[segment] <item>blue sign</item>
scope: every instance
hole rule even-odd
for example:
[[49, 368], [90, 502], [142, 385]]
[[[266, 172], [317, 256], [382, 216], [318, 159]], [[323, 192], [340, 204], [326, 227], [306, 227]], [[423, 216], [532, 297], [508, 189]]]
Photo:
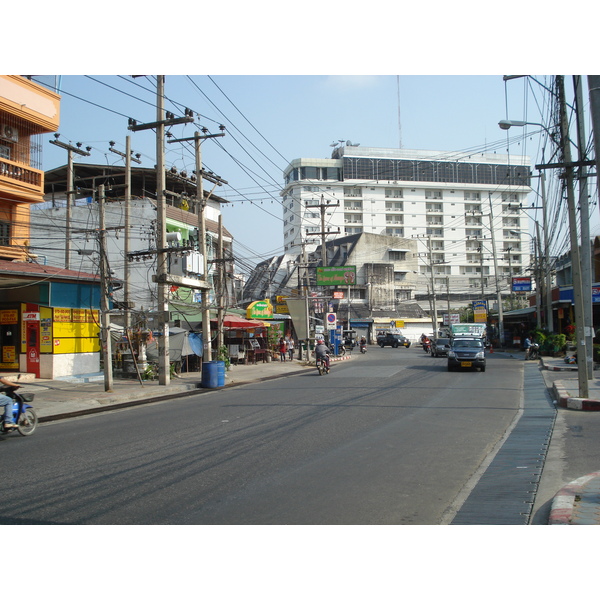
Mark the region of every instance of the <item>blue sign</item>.
[[512, 292], [532, 292], [532, 283], [530, 277], [512, 277]]
[[[561, 287], [559, 290], [559, 300], [565, 302], [569, 302], [574, 305], [574, 298], [573, 289], [570, 285], [569, 287]], [[596, 283], [592, 285], [592, 303], [595, 304], [600, 303], [600, 285]]]
[[478, 311], [483, 312], [487, 312], [487, 301], [485, 300], [475, 300], [477, 301], [472, 301], [472, 307], [474, 312]]

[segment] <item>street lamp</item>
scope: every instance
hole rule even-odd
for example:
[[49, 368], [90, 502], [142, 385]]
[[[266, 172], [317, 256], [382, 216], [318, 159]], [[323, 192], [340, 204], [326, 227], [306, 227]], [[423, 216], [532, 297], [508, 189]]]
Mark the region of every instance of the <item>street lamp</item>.
[[[549, 263], [549, 245], [545, 191], [545, 173], [540, 170], [540, 177], [542, 189], [541, 197], [542, 201], [543, 231], [544, 229], [544, 254], [546, 263], [544, 268], [545, 274], [546, 302], [546, 325], [549, 332], [553, 331], [552, 295], [551, 278], [551, 271]], [[541, 123], [513, 120], [501, 120], [498, 124], [501, 129], [507, 130], [513, 127], [523, 127], [527, 125], [532, 125], [541, 127], [549, 137], [552, 137], [550, 131]]]
[[541, 127], [549, 133], [545, 126], [539, 123], [523, 121], [513, 120], [501, 120], [498, 124], [501, 129], [507, 130], [514, 126], [517, 127], [522, 127], [526, 125], [535, 125]]

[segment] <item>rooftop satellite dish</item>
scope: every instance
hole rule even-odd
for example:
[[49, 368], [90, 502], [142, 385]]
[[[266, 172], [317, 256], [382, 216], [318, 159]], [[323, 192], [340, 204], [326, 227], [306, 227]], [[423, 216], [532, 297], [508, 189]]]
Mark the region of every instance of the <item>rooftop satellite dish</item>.
[[352, 144], [350, 140], [347, 140], [346, 143], [347, 146], [352, 146]]

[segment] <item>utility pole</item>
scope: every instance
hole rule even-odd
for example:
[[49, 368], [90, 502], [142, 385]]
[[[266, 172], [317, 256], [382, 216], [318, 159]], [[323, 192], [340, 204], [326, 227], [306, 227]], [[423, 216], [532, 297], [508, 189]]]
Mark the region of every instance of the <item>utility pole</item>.
[[86, 151], [80, 150], [81, 143], [77, 143], [76, 146], [58, 141], [59, 134], [55, 133], [55, 140], [50, 140], [50, 143], [67, 150], [68, 152], [67, 176], [66, 207], [66, 213], [65, 232], [66, 236], [65, 245], [65, 269], [70, 269], [71, 235], [71, 221], [72, 207], [76, 192], [74, 188], [74, 172], [73, 153], [83, 156], [90, 156], [91, 147], [87, 147]]
[[[130, 222], [131, 200], [131, 161], [141, 164], [139, 154], [132, 158], [131, 141], [130, 136], [126, 136], [126, 152], [124, 153], [114, 149], [115, 142], [109, 142], [110, 147], [110, 151], [125, 158], [125, 171], [124, 226], [125, 230], [124, 243], [124, 256], [127, 258], [130, 252]], [[124, 280], [124, 304], [125, 308], [124, 321], [126, 331], [131, 327], [130, 298], [130, 275], [129, 260], [125, 260], [123, 282]]]
[[166, 188], [165, 158], [164, 135], [165, 131], [164, 120], [164, 91], [165, 75], [157, 75], [156, 149], [157, 163], [156, 167], [157, 193], [157, 248], [158, 252], [157, 259], [159, 334], [158, 344], [159, 362], [159, 385], [168, 385], [170, 381], [170, 361], [169, 322], [170, 318], [168, 302], [168, 288], [165, 280], [168, 272], [166, 248], [167, 244], [166, 237], [166, 198], [164, 192]]
[[[228, 183], [228, 182], [213, 174], [205, 174], [202, 165], [201, 140], [224, 136], [225, 127], [220, 125], [221, 134], [209, 134], [207, 129], [203, 127], [202, 132], [206, 135], [201, 135], [198, 131], [194, 132], [194, 137], [169, 140], [168, 143], [194, 141], [196, 187], [196, 199], [198, 210], [198, 249], [201, 254], [203, 267], [202, 280], [195, 287], [201, 289], [202, 323], [203, 353], [203, 361], [208, 362], [212, 360], [212, 344], [210, 326], [210, 311], [208, 294], [210, 287], [208, 280], [208, 254], [206, 230], [206, 218], [205, 211], [208, 199], [216, 187]], [[204, 196], [203, 182], [205, 178], [215, 185], [206, 198]], [[191, 112], [187, 109], [185, 113], [191, 116]], [[222, 326], [218, 322], [218, 331]]]
[[110, 331], [110, 318], [108, 298], [109, 293], [108, 284], [108, 263], [106, 241], [105, 214], [105, 189], [104, 185], [100, 185], [98, 190], [99, 224], [99, 245], [100, 267], [101, 293], [100, 304], [101, 302], [101, 330], [102, 348], [104, 368], [104, 387], [105, 391], [112, 391], [113, 385], [112, 356], [112, 341]]
[[493, 259], [494, 265], [495, 280], [498, 308], [498, 323], [500, 347], [504, 347], [504, 336], [503, 313], [502, 298], [499, 284], [498, 267], [494, 232], [493, 221], [493, 211], [491, 193], [489, 193], [489, 198], [490, 212], [489, 216], [490, 220], [490, 227], [492, 246]]
[[325, 203], [323, 194], [322, 193], [319, 207], [321, 215], [321, 232], [310, 232], [305, 235], [319, 235], [321, 238], [321, 259], [323, 268], [327, 266], [326, 240], [326, 236], [331, 233], [336, 234], [340, 234], [340, 230], [338, 227], [337, 231], [333, 231], [325, 230], [325, 217], [327, 208], [334, 208], [340, 206], [339, 201], [335, 204], [331, 204], [329, 200]]
[[428, 246], [429, 262], [431, 270], [431, 276], [433, 311], [433, 332], [434, 338], [437, 338], [438, 321], [437, 316], [436, 296], [435, 289], [434, 269], [433, 265], [432, 244], [431, 240], [431, 236], [428, 236]]
[[585, 321], [582, 288], [581, 266], [577, 227], [577, 211], [574, 194], [573, 167], [571, 153], [563, 76], [556, 76], [556, 80], [559, 99], [561, 142], [563, 151], [570, 229], [571, 254], [573, 281], [574, 305], [575, 312], [577, 347], [579, 395], [586, 399], [589, 395], [589, 391], [587, 375], [587, 351], [585, 337]]
[[540, 173], [541, 193], [544, 237], [544, 273], [545, 277], [546, 307], [546, 325], [548, 332], [552, 333], [554, 329], [553, 324], [552, 297], [551, 266], [550, 258], [549, 239], [545, 190], [545, 174], [542, 170]]
[[512, 264], [512, 255], [511, 253], [513, 249], [512, 247], [508, 247], [506, 250], [508, 254], [509, 268], [510, 293], [510, 309], [513, 310], [514, 308], [514, 294], [512, 280], [513, 275]]
[[[589, 218], [589, 202], [587, 180], [587, 167], [582, 164], [579, 168], [579, 202], [581, 237], [581, 268], [584, 316], [585, 345], [589, 350], [587, 354], [587, 380], [593, 380], [593, 336], [592, 293], [592, 267]], [[583, 108], [583, 97], [581, 76], [573, 76], [575, 93], [578, 157], [579, 162], [584, 162], [586, 158], [586, 141]]]
[[218, 291], [216, 295], [218, 304], [217, 309], [217, 321], [218, 325], [217, 338], [217, 348], [220, 349], [223, 345], [224, 341], [223, 330], [224, 307], [225, 285], [225, 265], [223, 247], [223, 235], [222, 216], [221, 213], [218, 217], [218, 244], [217, 249], [218, 271], [218, 287], [215, 287]]
[[164, 98], [165, 75], [157, 75], [156, 112], [157, 118], [155, 122], [138, 125], [135, 120], [129, 119], [128, 130], [137, 131], [148, 129], [156, 129], [156, 158], [157, 230], [157, 271], [154, 279], [157, 284], [158, 292], [158, 323], [159, 385], [168, 385], [170, 381], [170, 368], [169, 325], [170, 316], [168, 302], [168, 278], [166, 227], [166, 203], [165, 192], [166, 186], [164, 137], [166, 124], [171, 125], [193, 122], [194, 118], [187, 114], [183, 117], [176, 118], [169, 112], [165, 121]]
[[533, 238], [535, 257], [535, 269], [536, 291], [536, 308], [537, 328], [542, 330], [542, 306], [541, 302], [542, 296], [541, 292], [542, 288], [542, 284], [541, 253], [541, 245], [539, 231], [539, 222], [535, 220], [536, 230], [536, 237]]

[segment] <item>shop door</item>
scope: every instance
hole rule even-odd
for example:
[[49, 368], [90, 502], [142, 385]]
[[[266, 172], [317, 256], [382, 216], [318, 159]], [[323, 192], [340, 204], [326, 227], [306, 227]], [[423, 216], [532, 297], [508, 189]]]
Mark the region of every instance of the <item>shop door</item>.
[[27, 366], [27, 373], [33, 373], [38, 379], [40, 376], [40, 321], [26, 321], [26, 338], [27, 342], [26, 346]]

